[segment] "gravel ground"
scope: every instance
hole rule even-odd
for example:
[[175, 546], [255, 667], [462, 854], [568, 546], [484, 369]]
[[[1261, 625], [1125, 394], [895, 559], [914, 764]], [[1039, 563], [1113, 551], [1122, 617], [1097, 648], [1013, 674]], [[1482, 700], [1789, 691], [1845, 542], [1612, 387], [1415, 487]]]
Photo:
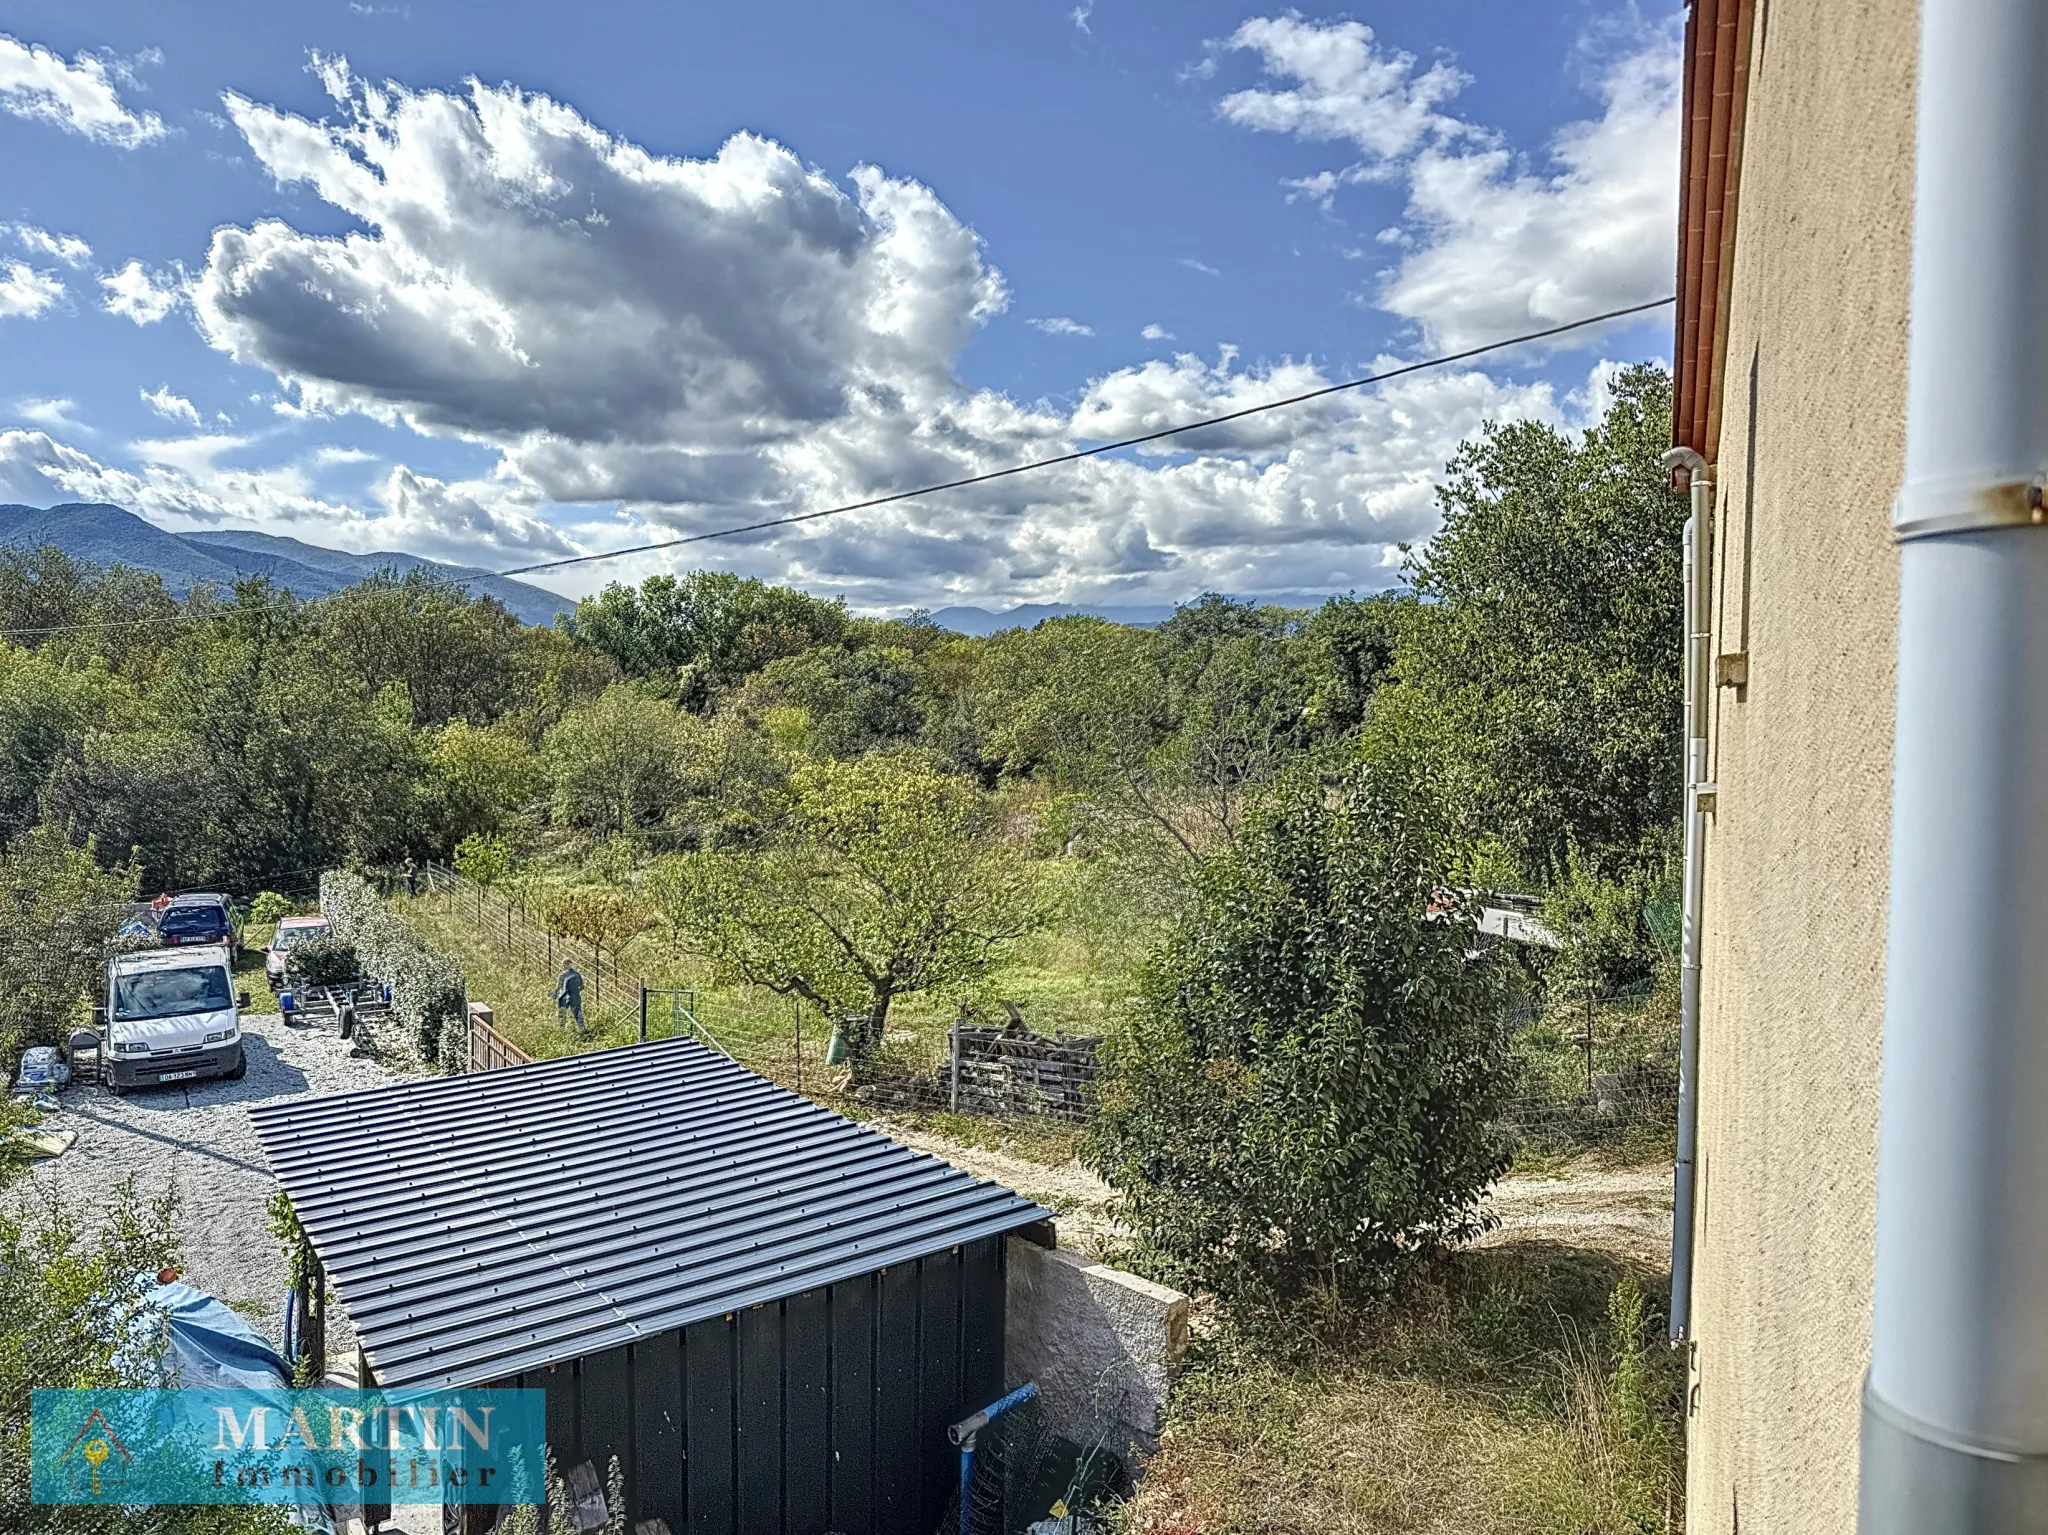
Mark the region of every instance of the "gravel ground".
[[[369, 1058], [349, 1058], [349, 1047], [330, 1028], [285, 1025], [280, 1014], [245, 1014], [243, 1024], [248, 1069], [244, 1079], [142, 1089], [120, 1098], [95, 1085], [69, 1087], [62, 1096], [63, 1111], [44, 1120], [49, 1129], [77, 1131], [78, 1141], [60, 1157], [38, 1164], [32, 1177], [5, 1196], [17, 1207], [45, 1199], [84, 1213], [132, 1173], [144, 1198], [171, 1187], [178, 1198], [175, 1220], [188, 1281], [229, 1303], [275, 1342], [281, 1328], [285, 1281], [279, 1246], [267, 1231], [266, 1205], [277, 1188], [247, 1111], [255, 1104], [362, 1089], [398, 1079]], [[354, 1335], [339, 1307], [329, 1304], [329, 1359], [349, 1358]]]
[[[1485, 1202], [1501, 1224], [1477, 1245], [1493, 1245], [1519, 1239], [1540, 1239], [1607, 1253], [1652, 1272], [1669, 1272], [1672, 1177], [1669, 1161], [1616, 1168], [1588, 1155], [1560, 1168], [1554, 1176], [1505, 1178], [1490, 1191]], [[1054, 1169], [998, 1152], [963, 1145], [938, 1132], [886, 1124], [887, 1131], [899, 1141], [1005, 1185], [1055, 1209], [1061, 1244], [1096, 1257], [1121, 1234], [1106, 1210], [1113, 1192], [1078, 1160]]]
[[1615, 1168], [1591, 1156], [1578, 1159], [1550, 1177], [1505, 1178], [1491, 1191], [1490, 1204], [1502, 1224], [1479, 1245], [1493, 1245], [1519, 1239], [1541, 1239], [1602, 1252], [1656, 1274], [1669, 1273], [1673, 1192], [1672, 1166], [1668, 1161]]

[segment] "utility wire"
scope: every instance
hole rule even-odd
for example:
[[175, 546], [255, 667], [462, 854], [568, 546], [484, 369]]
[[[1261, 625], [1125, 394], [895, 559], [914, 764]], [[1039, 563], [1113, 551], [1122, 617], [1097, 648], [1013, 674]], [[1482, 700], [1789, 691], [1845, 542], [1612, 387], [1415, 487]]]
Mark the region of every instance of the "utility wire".
[[[1677, 302], [1669, 296], [1590, 316], [1201, 419], [991, 471], [823, 509], [627, 547], [476, 574], [508, 578], [587, 564], [816, 521], [979, 485], [1097, 457], [1260, 415], [1654, 310]], [[63, 633], [198, 621], [260, 611], [264, 608], [224, 607], [204, 614], [180, 614], [128, 620], [111, 620], [0, 631], [0, 638], [37, 637]]]
[[1675, 303], [1675, 297], [1664, 297], [1452, 353], [1191, 422], [963, 478], [819, 510], [614, 550], [537, 563], [496, 572], [499, 576], [518, 576], [809, 522], [981, 484], [1104, 455], [1231, 422], [1577, 330]]

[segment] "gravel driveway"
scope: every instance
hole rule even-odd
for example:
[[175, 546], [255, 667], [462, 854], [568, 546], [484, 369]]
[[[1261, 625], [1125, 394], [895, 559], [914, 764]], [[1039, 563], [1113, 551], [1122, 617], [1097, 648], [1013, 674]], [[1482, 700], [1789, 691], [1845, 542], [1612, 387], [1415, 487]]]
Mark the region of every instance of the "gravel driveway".
[[[353, 1058], [332, 1027], [287, 1026], [276, 1012], [242, 1017], [248, 1069], [244, 1079], [140, 1089], [118, 1098], [97, 1086], [71, 1087], [62, 1094], [63, 1111], [44, 1120], [48, 1129], [77, 1131], [77, 1142], [59, 1158], [37, 1164], [33, 1176], [6, 1196], [18, 1208], [40, 1197], [82, 1214], [132, 1172], [138, 1193], [148, 1199], [170, 1186], [179, 1197], [175, 1219], [189, 1282], [232, 1305], [275, 1342], [281, 1328], [285, 1281], [279, 1245], [268, 1233], [266, 1205], [277, 1188], [247, 1111], [255, 1104], [362, 1089], [398, 1079], [394, 1073], [366, 1058]], [[339, 1307], [329, 1303], [329, 1360], [346, 1359], [353, 1333]]]

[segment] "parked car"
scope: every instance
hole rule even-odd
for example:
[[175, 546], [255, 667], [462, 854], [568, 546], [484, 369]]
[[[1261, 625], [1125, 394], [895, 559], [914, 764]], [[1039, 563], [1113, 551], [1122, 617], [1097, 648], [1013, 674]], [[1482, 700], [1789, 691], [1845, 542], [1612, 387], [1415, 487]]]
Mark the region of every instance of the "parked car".
[[227, 895], [196, 893], [174, 896], [158, 913], [156, 927], [160, 942], [166, 946], [205, 945], [233, 945], [235, 939], [234, 924]]
[[108, 963], [104, 1005], [93, 1009], [100, 1080], [118, 1095], [132, 1087], [219, 1077], [239, 1080], [247, 1071], [239, 1021], [240, 1010], [248, 1005], [248, 995], [234, 991], [229, 949], [217, 946], [158, 948], [117, 955]]
[[329, 920], [323, 916], [286, 917], [278, 922], [265, 954], [265, 964], [268, 981], [272, 992], [280, 991], [285, 983], [288, 958], [291, 949], [302, 943], [331, 936], [332, 930]]

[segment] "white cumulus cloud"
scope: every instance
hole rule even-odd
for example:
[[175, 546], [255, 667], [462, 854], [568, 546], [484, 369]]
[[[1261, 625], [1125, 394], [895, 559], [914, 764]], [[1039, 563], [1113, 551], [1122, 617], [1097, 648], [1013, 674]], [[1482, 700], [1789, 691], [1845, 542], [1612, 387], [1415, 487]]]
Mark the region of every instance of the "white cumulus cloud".
[[36, 318], [63, 297], [64, 285], [53, 273], [39, 271], [18, 260], [0, 264], [0, 317]]
[[[869, 165], [836, 179], [777, 143], [740, 133], [706, 159], [664, 158], [605, 132], [568, 105], [506, 85], [445, 91], [363, 83], [339, 60], [316, 61], [336, 106], [321, 122], [232, 95], [225, 107], [258, 165], [349, 218], [351, 234], [314, 233], [279, 218], [219, 230], [188, 291], [203, 336], [238, 362], [268, 370], [284, 393], [271, 407], [291, 421], [365, 416], [480, 447], [496, 461], [469, 479], [441, 479], [392, 460], [362, 508], [329, 501], [321, 452], [265, 472], [236, 467], [259, 449], [238, 439], [143, 446], [130, 490], [164, 518], [252, 520], [355, 548], [369, 541], [499, 567], [754, 523], [988, 472], [1321, 386], [1335, 376], [1328, 361], [1174, 357], [1089, 378], [1066, 403], [1024, 401], [962, 383], [956, 362], [977, 326], [1007, 306], [1007, 289], [975, 233], [922, 184]], [[1433, 479], [1457, 444], [1489, 419], [1569, 419], [1547, 385], [1510, 385], [1470, 370], [1434, 374], [1175, 439], [1141, 455], [1094, 459], [830, 519], [593, 567], [562, 578], [581, 589], [702, 562], [845, 594], [857, 606], [1057, 600], [1162, 600], [1209, 588], [1245, 592], [1382, 587], [1395, 577], [1399, 545], [1434, 527]], [[111, 484], [119, 472], [48, 438], [12, 448], [42, 483]]]
[[139, 390], [141, 399], [150, 406], [155, 413], [168, 420], [185, 424], [196, 430], [200, 423], [199, 412], [191, 401], [173, 392], [165, 384], [154, 391]]
[[[223, 461], [243, 456], [252, 440], [230, 435], [204, 435], [129, 443], [137, 468], [110, 465], [44, 431], [0, 430], [0, 500], [46, 505], [70, 500], [116, 504], [176, 530], [238, 523], [362, 552], [391, 548], [470, 563], [503, 564], [580, 552], [581, 547], [530, 514], [531, 493], [491, 481], [448, 484], [400, 467], [378, 487], [376, 505], [362, 508], [322, 498], [310, 488], [320, 458], [258, 467]], [[52, 422], [52, 431], [76, 426]]]
[[913, 409], [953, 393], [952, 360], [975, 324], [1006, 304], [1002, 280], [982, 262], [979, 240], [923, 186], [862, 166], [845, 189], [770, 140], [737, 134], [710, 160], [664, 159], [605, 134], [566, 106], [512, 89], [472, 85], [467, 95], [362, 86], [337, 62], [326, 73], [344, 105], [338, 122], [316, 123], [233, 96], [226, 105], [259, 161], [279, 182], [302, 183], [370, 229], [340, 240], [309, 235], [276, 221], [218, 231], [193, 293], [202, 328], [217, 347], [297, 385], [301, 407], [364, 412], [502, 444], [544, 474], [559, 465], [583, 493], [699, 498], [730, 478], [728, 459], [798, 435], [870, 396]]
[[1033, 318], [1026, 321], [1029, 325], [1048, 335], [1080, 337], [1092, 337], [1095, 333], [1092, 327], [1065, 316], [1055, 316], [1043, 318]]
[[1535, 157], [1518, 153], [1496, 133], [1449, 110], [1468, 78], [1444, 61], [1422, 70], [1414, 56], [1385, 48], [1358, 22], [1320, 23], [1291, 14], [1245, 22], [1226, 46], [1257, 52], [1274, 83], [1232, 93], [1217, 104], [1221, 115], [1248, 128], [1351, 143], [1362, 157], [1351, 164], [1291, 180], [1289, 190], [1329, 204], [1343, 187], [1363, 181], [1406, 180], [1405, 224], [1377, 237], [1401, 252], [1399, 262], [1380, 276], [1373, 297], [1379, 306], [1418, 325], [1430, 349], [1455, 349], [1667, 294], [1674, 262], [1680, 86], [1678, 34], [1667, 26], [1637, 36], [1629, 50], [1608, 60], [1597, 81], [1600, 115], [1564, 125]]
[[1440, 109], [1469, 82], [1469, 77], [1444, 60], [1420, 70], [1414, 55], [1380, 47], [1371, 28], [1355, 21], [1321, 24], [1292, 13], [1277, 17], [1247, 19], [1222, 47], [1259, 54], [1266, 76], [1293, 83], [1242, 90], [1222, 97], [1217, 109], [1227, 120], [1256, 130], [1290, 133], [1306, 139], [1349, 140], [1368, 156], [1369, 170], [1408, 155], [1424, 145], [1452, 142], [1467, 132], [1465, 124]]
[[153, 112], [132, 110], [122, 101], [117, 82], [126, 69], [83, 51], [69, 61], [41, 44], [27, 44], [0, 33], [0, 110], [21, 118], [42, 121], [95, 141], [121, 148], [132, 148], [166, 134], [165, 124]]
[[171, 274], [146, 268], [139, 259], [132, 259], [116, 273], [102, 275], [99, 280], [103, 290], [102, 306], [107, 312], [129, 319], [137, 325], [148, 325], [163, 320], [181, 300], [182, 292], [178, 279]]
[[12, 238], [16, 243], [35, 254], [56, 259], [73, 266], [82, 265], [92, 257], [91, 246], [81, 238], [51, 232], [33, 224], [0, 225], [0, 232]]
[[1140, 332], [1142, 338], [1149, 341], [1171, 340], [1175, 338], [1173, 333], [1158, 323], [1147, 323]]
[[69, 398], [52, 398], [30, 397], [16, 402], [15, 411], [19, 417], [50, 429], [76, 431], [84, 428], [72, 415], [76, 402]]

